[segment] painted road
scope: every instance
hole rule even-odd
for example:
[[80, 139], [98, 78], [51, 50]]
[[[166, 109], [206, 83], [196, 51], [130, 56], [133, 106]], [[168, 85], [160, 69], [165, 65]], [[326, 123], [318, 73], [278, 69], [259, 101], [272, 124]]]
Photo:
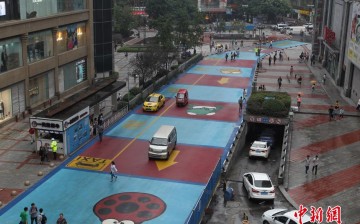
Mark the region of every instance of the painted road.
[[[74, 155], [63, 165], [57, 168], [47, 177], [14, 200], [5, 208], [1, 210], [0, 224], [18, 223], [20, 210], [34, 202], [45, 209], [49, 223], [54, 223], [59, 213], [63, 211], [69, 223], [99, 223], [111, 220], [123, 221], [128, 219], [134, 223], [170, 223], [174, 224], [186, 222], [203, 192], [217, 164], [224, 161], [238, 127], [242, 119], [239, 115], [237, 103], [245, 88], [250, 96], [251, 88], [251, 83], [257, 59], [252, 49], [245, 49], [235, 61], [225, 61], [225, 54], [212, 55], [206, 58], [185, 72], [172, 84], [164, 87], [159, 92], [166, 96], [166, 104], [161, 110], [155, 113], [143, 113], [140, 107], [136, 108], [106, 132], [102, 143], [92, 140]], [[168, 124], [176, 126], [178, 134], [177, 146], [168, 161], [149, 160], [147, 156], [148, 141], [162, 124]], [[185, 88], [189, 90], [190, 102], [187, 107], [177, 108], [174, 101], [174, 96], [179, 88]], [[109, 165], [114, 160], [119, 171], [116, 182], [110, 182]], [[287, 41], [285, 45], [279, 43], [279, 47], [297, 45], [302, 43]]]

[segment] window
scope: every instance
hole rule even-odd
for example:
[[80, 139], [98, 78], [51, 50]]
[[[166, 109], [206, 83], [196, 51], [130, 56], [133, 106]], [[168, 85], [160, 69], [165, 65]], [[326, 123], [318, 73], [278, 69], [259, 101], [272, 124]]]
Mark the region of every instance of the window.
[[275, 217], [275, 220], [281, 223], [285, 223], [284, 224], [287, 222], [288, 218], [283, 216], [277, 216], [279, 217]]
[[44, 102], [45, 101], [53, 97], [55, 92], [54, 85], [54, 73], [55, 72], [51, 71], [44, 74], [42, 74], [32, 78], [30, 78], [29, 83], [29, 90], [28, 88], [30, 100], [30, 104], [34, 106]]
[[41, 60], [45, 58], [53, 56], [53, 44], [52, 31], [48, 30], [49, 31], [43, 31], [29, 34], [28, 40], [27, 51], [28, 57], [28, 62], [31, 63]]
[[9, 70], [17, 68], [21, 66], [22, 66], [22, 51], [20, 38], [12, 38], [10, 39], [4, 40], [0, 40], [0, 73], [5, 72]]
[[77, 24], [71, 24], [64, 27], [59, 28], [57, 35], [56, 41], [57, 41], [58, 52], [60, 53], [74, 49], [77, 49], [78, 47], [85, 46], [86, 42], [85, 31], [85, 23], [81, 23]]
[[86, 70], [87, 64], [85, 59], [81, 59], [67, 64], [59, 68], [59, 92], [63, 92], [86, 80], [87, 80], [87, 72]]

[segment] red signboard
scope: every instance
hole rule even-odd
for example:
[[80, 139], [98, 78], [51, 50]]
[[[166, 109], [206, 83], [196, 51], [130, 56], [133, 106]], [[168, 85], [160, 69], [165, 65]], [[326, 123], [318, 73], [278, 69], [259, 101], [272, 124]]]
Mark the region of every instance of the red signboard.
[[329, 28], [326, 26], [324, 28], [324, 38], [326, 42], [330, 45], [332, 44], [336, 37], [335, 34], [335, 32], [334, 32]]

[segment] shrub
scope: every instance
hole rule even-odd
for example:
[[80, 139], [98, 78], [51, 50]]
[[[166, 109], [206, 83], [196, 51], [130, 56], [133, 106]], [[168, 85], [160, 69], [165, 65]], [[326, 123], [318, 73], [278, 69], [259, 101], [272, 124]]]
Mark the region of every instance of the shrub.
[[290, 110], [291, 102], [291, 97], [287, 93], [279, 92], [270, 92], [266, 91], [264, 92], [253, 92], [247, 103], [247, 113], [249, 114], [265, 116], [276, 117], [287, 117]]
[[135, 96], [143, 91], [142, 90], [142, 89], [138, 87], [132, 87], [134, 88], [130, 89], [130, 93]]

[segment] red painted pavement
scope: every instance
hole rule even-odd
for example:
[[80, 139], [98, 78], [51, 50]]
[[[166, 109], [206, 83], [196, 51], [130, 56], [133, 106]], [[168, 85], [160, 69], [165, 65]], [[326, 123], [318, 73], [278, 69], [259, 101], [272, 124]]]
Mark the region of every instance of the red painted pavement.
[[[210, 148], [197, 146], [181, 145], [176, 145], [176, 150], [180, 151], [176, 158], [174, 160], [175, 164], [162, 170], [158, 170], [155, 160], [148, 160], [148, 141], [138, 140], [134, 141], [130, 139], [116, 138], [105, 137], [102, 143], [97, 143], [80, 155], [85, 156], [114, 160], [116, 162], [119, 173], [128, 175], [147, 176], [145, 177], [172, 179], [178, 181], [184, 181], [202, 183], [207, 183], [212, 173], [213, 168], [215, 167], [223, 152], [221, 148]], [[103, 172], [108, 172], [110, 167], [107, 167]]]
[[198, 65], [207, 65], [226, 66], [230, 66], [240, 67], [251, 68], [255, 65], [255, 61], [253, 60], [240, 60], [238, 59], [234, 61], [229, 61], [231, 60], [225, 61], [225, 59], [209, 58], [199, 62]]
[[[217, 86], [231, 88], [247, 88], [250, 81], [250, 78], [246, 77], [236, 77], [222, 76], [206, 75], [201, 79], [199, 81], [199, 75], [195, 74], [192, 74], [188, 73], [188, 74], [181, 76], [176, 82], [176, 84], [186, 84], [193, 85], [196, 81], [196, 85]], [[221, 84], [221, 83], [225, 78], [226, 82], [226, 83]]]
[[304, 161], [307, 155], [313, 156], [319, 154], [325, 153], [332, 150], [352, 144], [356, 142], [360, 141], [360, 130], [358, 130], [337, 136], [321, 141], [296, 149], [293, 149], [290, 156], [291, 160], [296, 161]]
[[[331, 175], [312, 181], [300, 186], [290, 189], [288, 192], [292, 199], [298, 204], [303, 204], [304, 206], [308, 206], [315, 202], [340, 192], [344, 190], [360, 184], [360, 164], [355, 166], [354, 166]], [[319, 171], [321, 173], [321, 167]]]
[[[2, 203], [5, 204], [9, 203], [10, 201], [15, 200], [13, 199], [24, 191], [24, 189], [7, 188], [1, 188], [0, 191], [0, 198]], [[17, 194], [16, 196], [11, 196], [11, 192], [16, 190]]]
[[[288, 81], [283, 79], [282, 84], [282, 88], [294, 88], [299, 87], [299, 85], [298, 83], [294, 81], [290, 84], [288, 84]], [[277, 79], [275, 80], [274, 78], [274, 82], [271, 83], [265, 82], [258, 83], [266, 86], [264, 87], [278, 87]], [[304, 89], [311, 89], [311, 84], [303, 83], [301, 88]], [[316, 86], [315, 89], [322, 89], [322, 87], [320, 86]], [[320, 94], [315, 92], [311, 95], [313, 96], [318, 95]], [[319, 95], [324, 95], [326, 93], [322, 93]]]
[[[193, 100], [192, 101], [190, 97], [189, 105], [182, 107], [177, 107], [175, 104], [175, 99], [168, 100], [165, 107], [163, 111], [167, 111], [161, 116], [172, 116], [181, 118], [194, 119], [216, 120], [223, 121], [231, 121], [236, 122], [239, 118], [239, 112], [238, 114], [239, 107], [237, 103], [219, 102]], [[214, 115], [190, 115], [186, 112], [193, 106], [208, 106], [215, 107], [219, 108]], [[143, 112], [141, 108], [136, 111], [136, 113], [141, 114], [148, 114], [148, 112]]]
[[[288, 82], [286, 77], [287, 76], [283, 74], [277, 75], [263, 74], [259, 73], [259, 77], [262, 78], [276, 79], [277, 80], [279, 76], [281, 76], [283, 80], [283, 84], [285, 82]], [[306, 80], [313, 80], [313, 78], [310, 78], [305, 75], [301, 75], [302, 77], [303, 82], [305, 83]], [[294, 75], [291, 77], [290, 78], [291, 82], [293, 82], [297, 84], [296, 80], [294, 76]], [[310, 75], [309, 73], [308, 75]]]
[[[290, 71], [290, 67], [282, 69], [283, 68], [273, 68], [278, 66], [277, 65], [273, 66], [273, 64], [270, 66], [266, 66], [265, 68], [267, 73], [268, 72], [288, 72]], [[309, 74], [309, 76], [311, 72], [310, 70], [306, 70], [294, 69], [294, 74], [304, 74], [302, 73]], [[264, 61], [263, 63], [263, 70], [264, 68]], [[267, 63], [266, 65], [268, 65]]]
[[[298, 120], [293, 124], [295, 124], [294, 127], [295, 130], [312, 127], [322, 124], [330, 122], [329, 119], [330, 118], [326, 115], [313, 115], [315, 116], [310, 116], [305, 119], [301, 120], [298, 121]], [[303, 109], [303, 106], [300, 107]]]
[[[321, 110], [325, 110], [327, 112], [330, 106], [331, 105], [318, 105], [308, 104], [304, 104], [306, 105], [301, 105], [301, 108], [306, 109], [313, 109], [318, 111]], [[346, 115], [346, 112], [355, 112], [357, 111], [355, 107], [353, 106], [348, 106], [350, 105], [345, 106], [341, 106], [340, 104], [340, 107], [344, 109]]]
[[[328, 99], [328, 96], [325, 94], [306, 94], [302, 93], [303, 86], [302, 88], [298, 87], [298, 93], [288, 93], [291, 97], [296, 98], [299, 92], [301, 93], [301, 97], [304, 99], [305, 98], [315, 98], [324, 99]], [[306, 89], [305, 87], [304, 90]]]

